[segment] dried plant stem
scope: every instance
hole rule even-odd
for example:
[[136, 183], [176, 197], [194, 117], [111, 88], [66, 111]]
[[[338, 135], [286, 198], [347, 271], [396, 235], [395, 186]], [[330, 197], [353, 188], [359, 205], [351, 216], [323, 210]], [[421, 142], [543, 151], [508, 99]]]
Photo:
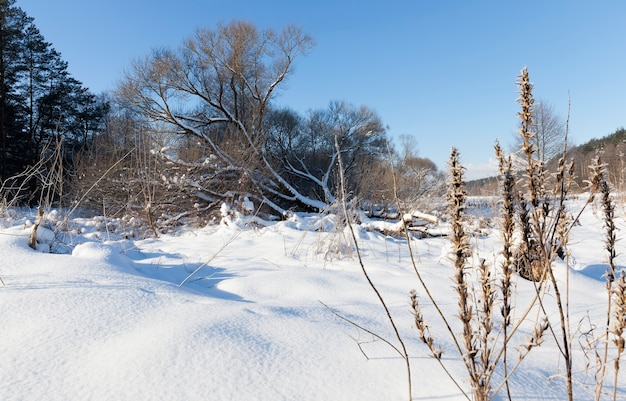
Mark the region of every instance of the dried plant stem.
[[623, 270], [614, 288], [613, 292], [615, 307], [615, 315], [614, 313], [615, 322], [612, 331], [614, 337], [613, 342], [617, 349], [616, 356], [614, 362], [613, 398], [613, 401], [617, 399], [618, 378], [620, 367], [620, 360], [626, 348], [626, 341], [624, 337], [626, 329], [626, 274]]
[[[563, 149], [563, 156], [559, 163], [558, 170], [555, 176], [556, 183], [552, 198], [546, 191], [546, 179], [543, 161], [536, 158], [536, 149], [531, 140], [537, 134], [532, 131], [533, 123], [533, 106], [532, 85], [529, 80], [528, 71], [524, 67], [517, 82], [520, 95], [518, 99], [522, 110], [518, 114], [521, 120], [520, 133], [522, 140], [522, 152], [526, 157], [526, 165], [524, 179], [526, 186], [526, 200], [521, 199], [519, 216], [522, 229], [522, 241], [524, 245], [521, 254], [525, 262], [523, 266], [529, 279], [540, 284], [536, 285], [537, 297], [542, 310], [546, 315], [546, 308], [539, 294], [544, 280], [549, 280], [555, 293], [556, 306], [559, 314], [560, 334], [557, 334], [550, 324], [549, 328], [565, 361], [568, 400], [573, 401], [572, 343], [571, 338], [569, 316], [569, 272], [566, 270], [566, 283], [565, 294], [560, 288], [552, 267], [553, 261], [558, 253], [566, 255], [569, 230], [565, 205], [565, 201], [570, 183], [566, 176], [565, 159], [567, 148], [566, 142]], [[523, 257], [524, 253], [531, 256]]]
[[[517, 81], [521, 110], [518, 114], [520, 119], [521, 153], [524, 157], [524, 167], [519, 176], [513, 171], [511, 158], [505, 158], [501, 148], [496, 143], [496, 155], [500, 163], [501, 193], [503, 198], [501, 214], [503, 245], [501, 271], [502, 314], [504, 343], [495, 360], [503, 359], [505, 379], [496, 392], [506, 385], [509, 401], [512, 395], [508, 386], [509, 378], [530, 350], [541, 344], [545, 332], [549, 330], [565, 362], [568, 399], [573, 400], [572, 345], [569, 311], [569, 271], [565, 272], [565, 291], [559, 286], [553, 268], [553, 263], [557, 256], [561, 257], [569, 267], [567, 246], [570, 231], [591, 199], [587, 201], [576, 217], [572, 218], [566, 207], [566, 200], [573, 181], [574, 172], [573, 163], [566, 163], [569, 108], [562, 155], [556, 171], [550, 181], [543, 161], [537, 155], [533, 116], [534, 101], [532, 93], [533, 86], [529, 78], [528, 71], [524, 67]], [[508, 343], [535, 306], [539, 308], [536, 312], [543, 316], [543, 320], [538, 320], [534, 331], [516, 365], [509, 370]], [[511, 322], [511, 276], [515, 271], [522, 277], [533, 282], [535, 295], [516, 323]], [[560, 332], [545, 319], [548, 314], [544, 296], [549, 287], [553, 287], [559, 318]], [[516, 189], [516, 178], [523, 182], [523, 189]]]
[[[500, 384], [493, 390], [493, 394], [497, 394], [501, 389], [504, 386], [508, 385], [509, 380], [521, 365], [525, 357], [529, 354], [531, 350], [539, 346], [543, 343], [544, 334], [549, 326], [549, 320], [545, 317], [536, 324], [532, 335], [522, 349], [523, 352], [520, 355], [514, 366], [510, 368], [508, 373]], [[511, 399], [510, 393], [507, 398]]]
[[178, 286], [179, 288], [183, 286], [204, 267], [209, 265], [217, 256], [233, 242], [234, 242], [237, 237], [242, 233], [238, 230], [226, 241], [221, 245], [219, 249], [212, 254], [206, 261], [199, 266], [192, 272], [184, 278]]
[[566, 374], [568, 397], [568, 401], [573, 401], [573, 387], [572, 352], [569, 329], [567, 322], [566, 313], [562, 300], [563, 300], [553, 269], [548, 269], [550, 279], [553, 285], [555, 293], [555, 298], [557, 302], [557, 308], [559, 313], [562, 344], [559, 344], [559, 349], [565, 361]]
[[514, 193], [515, 179], [512, 168], [512, 163], [511, 158], [506, 159], [500, 146], [497, 142], [494, 149], [499, 162], [499, 171], [502, 178], [501, 193], [503, 198], [502, 211], [502, 225], [503, 247], [502, 255], [504, 259], [501, 265], [502, 276], [501, 283], [502, 304], [501, 309], [501, 313], [503, 320], [503, 332], [504, 342], [502, 348], [503, 373], [505, 378], [504, 382], [506, 387], [507, 397], [511, 401], [511, 395], [508, 377], [509, 376], [508, 365], [508, 340], [509, 328], [511, 324], [512, 307], [511, 302], [511, 293], [513, 269], [513, 239], [515, 227], [514, 222], [515, 211], [514, 198]]
[[42, 207], [38, 207], [38, 215], [36, 220], [33, 226], [30, 234], [29, 243], [30, 248], [31, 248], [35, 250], [37, 247], [37, 231], [42, 221], [44, 214]]
[[454, 275], [455, 289], [458, 300], [458, 315], [462, 328], [462, 339], [464, 347], [463, 361], [467, 370], [475, 401], [489, 400], [491, 389], [491, 378], [495, 365], [492, 354], [495, 343], [490, 337], [493, 328], [492, 315], [492, 308], [495, 302], [495, 291], [492, 284], [491, 272], [483, 259], [477, 269], [478, 278], [481, 288], [474, 296], [470, 296], [470, 286], [466, 278], [468, 268], [467, 264], [472, 254], [469, 238], [464, 226], [465, 222], [464, 215], [466, 194], [463, 176], [463, 168], [460, 163], [458, 150], [453, 147], [450, 159], [448, 163], [450, 174], [447, 197], [448, 203], [448, 212], [451, 216], [451, 235], [453, 264], [455, 271]]
[[362, 326], [340, 314], [321, 301], [317, 301], [334, 315], [340, 319], [369, 334], [378, 339], [382, 341], [388, 345], [397, 352], [403, 359], [405, 355], [403, 354], [402, 350], [397, 347], [392, 343], [383, 337], [368, 329]]
[[596, 373], [596, 378], [595, 399], [600, 400], [606, 372], [606, 367], [608, 360], [609, 336], [611, 328], [613, 285], [615, 281], [615, 263], [616, 253], [615, 249], [616, 235], [616, 228], [614, 222], [614, 208], [610, 196], [610, 192], [606, 178], [606, 169], [598, 156], [591, 167], [594, 174], [592, 181], [601, 188], [602, 204], [604, 212], [604, 221], [606, 232], [605, 240], [608, 253], [608, 264], [606, 274], [606, 287], [608, 296], [605, 332], [605, 339], [599, 369]]
[[355, 250], [360, 267], [369, 285], [374, 292], [385, 312], [388, 320], [400, 345], [405, 363], [407, 375], [408, 393], [408, 400], [412, 401], [412, 384], [410, 360], [405, 344], [387, 305], [384, 299], [371, 279], [365, 266], [360, 252], [360, 248], [353, 228], [351, 219], [348, 210], [347, 205], [344, 174], [341, 154], [342, 153], [336, 136], [335, 139], [335, 145], [338, 157], [337, 158], [339, 174], [339, 183], [341, 199], [340, 202]]
[[[418, 263], [415, 254], [411, 245], [411, 237], [405, 221], [403, 219], [403, 233], [408, 247], [410, 261], [416, 276], [432, 305], [451, 336], [459, 355], [464, 355], [461, 346], [448, 320], [426, 284], [418, 268]], [[461, 386], [443, 362], [442, 357], [442, 351], [435, 348], [433, 338], [425, 335], [425, 324], [417, 303], [417, 295], [415, 291], [411, 291], [411, 300], [416, 326], [420, 334], [421, 339], [429, 348], [433, 357], [435, 358], [441, 367], [457, 388], [470, 401], [470, 397]], [[398, 206], [398, 210], [401, 211], [397, 187], [397, 177], [392, 163], [391, 165], [393, 184], [394, 197]], [[387, 149], [389, 153], [389, 159], [392, 160], [391, 150], [387, 142]]]
[[479, 382], [484, 383], [484, 391], [488, 396], [491, 389], [490, 379], [495, 368], [495, 364], [492, 359], [493, 350], [495, 345], [491, 337], [494, 328], [492, 308], [495, 304], [496, 291], [489, 267], [484, 259], [482, 259], [479, 266], [481, 290], [481, 304], [479, 340], [479, 357], [480, 367]]
[[429, 349], [433, 358], [438, 362], [445, 373], [453, 382], [459, 391], [470, 401], [470, 398], [443, 362], [442, 359], [443, 351], [435, 346], [434, 340], [425, 322], [418, 300], [417, 294], [415, 290], [410, 291], [411, 306], [414, 317], [414, 322], [419, 334], [421, 340]]

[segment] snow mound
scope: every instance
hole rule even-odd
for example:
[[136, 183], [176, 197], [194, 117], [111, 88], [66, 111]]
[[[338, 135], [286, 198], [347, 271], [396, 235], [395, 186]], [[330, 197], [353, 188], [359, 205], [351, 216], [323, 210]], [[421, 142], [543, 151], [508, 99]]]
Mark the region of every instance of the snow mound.
[[135, 273], [132, 262], [130, 259], [123, 254], [122, 245], [125, 241], [119, 242], [87, 242], [76, 245], [72, 251], [71, 256], [79, 259], [97, 261], [95, 262], [107, 264], [113, 269], [128, 273]]

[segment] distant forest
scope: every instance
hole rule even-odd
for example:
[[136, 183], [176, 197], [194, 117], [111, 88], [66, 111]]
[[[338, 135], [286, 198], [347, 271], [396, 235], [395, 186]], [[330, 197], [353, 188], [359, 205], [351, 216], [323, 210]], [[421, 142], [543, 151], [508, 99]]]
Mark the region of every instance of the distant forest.
[[[606, 169], [609, 181], [619, 191], [626, 190], [626, 131], [625, 127], [619, 127], [612, 133], [600, 138], [594, 138], [585, 143], [567, 149], [566, 159], [574, 162], [575, 172], [575, 186], [572, 190], [584, 191], [586, 187], [585, 181], [589, 176], [589, 168], [594, 158], [599, 156], [602, 162], [606, 164]], [[472, 195], [483, 196], [497, 195], [499, 182], [498, 177], [488, 177], [468, 182], [468, 192]], [[554, 171], [559, 160], [562, 156], [562, 152], [547, 162], [547, 171]]]

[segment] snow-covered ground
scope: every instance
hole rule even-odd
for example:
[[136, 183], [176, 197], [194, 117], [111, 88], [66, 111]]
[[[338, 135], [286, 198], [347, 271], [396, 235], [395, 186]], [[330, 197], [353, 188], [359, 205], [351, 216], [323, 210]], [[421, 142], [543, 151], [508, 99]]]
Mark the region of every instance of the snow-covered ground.
[[[387, 318], [373, 290], [368, 286], [346, 230], [321, 230], [332, 226], [332, 217], [298, 216], [288, 221], [246, 226], [239, 220], [144, 240], [118, 238], [120, 231], [106, 230], [102, 219], [73, 219], [53, 236], [41, 228], [42, 246], [66, 252], [57, 255], [28, 248], [29, 216], [13, 213], [0, 221], [0, 373], [0, 400], [225, 400], [356, 400], [361, 401], [408, 400], [405, 362], [389, 345], [342, 319], [336, 313], [397, 345]], [[388, 304], [406, 344], [412, 368], [414, 400], [466, 400], [419, 340], [409, 305], [409, 290], [416, 289], [434, 340], [444, 352], [443, 361], [465, 391], [470, 392], [467, 376], [453, 343], [416, 278], [406, 241], [355, 227], [364, 265]], [[589, 209], [572, 232], [569, 283], [569, 306], [574, 352], [575, 400], [593, 400], [594, 380], [594, 356], [582, 351], [591, 334], [602, 335], [606, 322], [605, 255], [601, 214]], [[532, 351], [509, 381], [513, 400], [566, 400], [563, 361], [554, 340], [547, 336], [544, 344]], [[410, 242], [420, 271], [447, 317], [456, 325], [456, 298], [454, 294], [448, 239], [439, 236]], [[500, 237], [494, 225], [472, 240], [483, 258], [492, 261], [497, 255]], [[514, 317], [518, 320], [535, 293], [532, 283], [516, 278]], [[518, 344], [523, 344], [533, 328], [537, 313], [533, 310], [511, 350], [515, 362]], [[558, 315], [553, 307], [553, 291], [543, 297], [553, 323], [558, 326]], [[619, 265], [626, 265], [626, 240], [618, 241]], [[620, 373], [618, 395], [626, 397], [626, 366]], [[557, 274], [565, 285], [565, 263], [556, 262]], [[493, 386], [502, 380], [502, 370], [498, 368]], [[495, 399], [507, 399], [503, 389]], [[625, 227], [621, 212], [617, 225]], [[612, 392], [610, 380], [604, 390]]]

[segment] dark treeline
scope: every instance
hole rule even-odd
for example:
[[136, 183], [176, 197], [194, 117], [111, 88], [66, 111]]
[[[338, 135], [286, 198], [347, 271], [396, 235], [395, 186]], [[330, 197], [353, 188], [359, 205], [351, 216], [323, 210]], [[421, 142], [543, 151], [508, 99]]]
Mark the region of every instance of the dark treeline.
[[[563, 157], [563, 151], [566, 150], [565, 160], [573, 163], [574, 174], [572, 190], [580, 192], [588, 189], [587, 177], [591, 175], [591, 167], [595, 158], [599, 156], [605, 165], [608, 182], [619, 192], [623, 193], [626, 189], [626, 129], [621, 127], [601, 138], [594, 138], [584, 143], [577, 145], [568, 144], [567, 148], [563, 148], [563, 141], [553, 143], [560, 152], [555, 152], [551, 159], [541, 161], [545, 163], [548, 172], [553, 173], [557, 170], [560, 161]], [[469, 195], [482, 196], [492, 196], [498, 194], [499, 188], [498, 178], [494, 176], [469, 182], [467, 188]]]
[[[68, 167], [73, 154], [88, 142], [91, 136], [99, 130], [107, 106], [68, 73], [68, 66], [59, 53], [44, 38], [35, 25], [33, 19], [15, 4], [15, 0], [0, 0], [0, 182], [4, 183], [4, 188], [21, 202], [36, 203], [45, 173], [45, 165], [37, 171], [31, 169], [47, 157], [46, 153], [62, 147], [62, 159]], [[30, 168], [31, 173], [27, 177], [11, 180], [11, 178], [21, 174]]]

